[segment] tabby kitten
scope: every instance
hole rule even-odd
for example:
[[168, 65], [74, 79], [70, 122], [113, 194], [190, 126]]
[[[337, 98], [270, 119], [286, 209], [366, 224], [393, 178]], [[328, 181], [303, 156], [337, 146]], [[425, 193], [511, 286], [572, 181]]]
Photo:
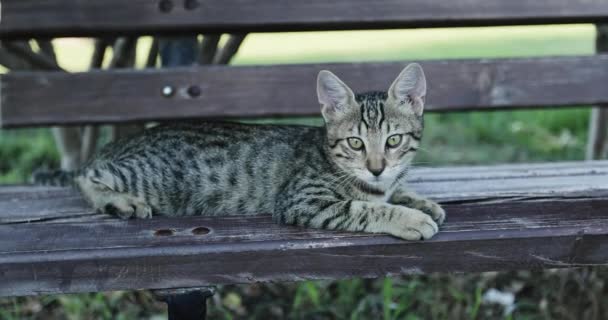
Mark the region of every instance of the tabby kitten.
[[155, 127], [135, 136], [112, 143], [80, 171], [74, 174], [75, 181], [84, 196], [97, 210], [125, 218], [149, 218], [154, 215], [177, 216], [192, 215], [271, 214], [276, 222], [316, 228], [390, 234], [408, 240], [427, 239], [434, 236], [446, 215], [440, 206], [405, 189], [404, 182], [410, 164], [419, 146], [423, 128], [423, 108], [427, 82], [419, 64], [410, 64], [401, 73], [387, 92], [374, 92], [356, 95], [336, 76], [328, 71], [321, 71], [318, 76], [317, 90], [325, 127], [252, 125], [212, 122], [193, 124], [185, 123]]

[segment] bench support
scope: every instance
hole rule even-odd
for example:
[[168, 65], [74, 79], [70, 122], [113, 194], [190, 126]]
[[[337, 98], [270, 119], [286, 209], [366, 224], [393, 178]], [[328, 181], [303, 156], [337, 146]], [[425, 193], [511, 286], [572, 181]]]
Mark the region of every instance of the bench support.
[[[601, 105], [593, 108], [590, 117], [589, 131], [586, 155], [586, 159], [589, 160], [601, 159], [603, 157], [608, 156], [607, 151], [608, 153], [608, 105]], [[595, 25], [597, 30], [596, 43], [596, 52], [599, 54], [608, 52], [608, 25], [604, 24]]]
[[198, 288], [187, 288], [179, 289], [157, 290], [154, 292], [158, 299], [168, 304], [168, 320], [200, 320], [206, 318], [206, 305], [207, 299], [213, 295], [216, 290], [212, 287], [202, 287]]

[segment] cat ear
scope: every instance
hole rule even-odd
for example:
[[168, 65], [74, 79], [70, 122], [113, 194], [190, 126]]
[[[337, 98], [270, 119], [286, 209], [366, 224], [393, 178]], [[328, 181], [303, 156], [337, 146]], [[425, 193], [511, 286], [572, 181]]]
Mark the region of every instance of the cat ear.
[[420, 116], [423, 114], [426, 92], [426, 79], [422, 67], [416, 63], [412, 63], [403, 69], [388, 91], [390, 97], [399, 104], [409, 104], [412, 108], [416, 115]]
[[350, 106], [354, 104], [355, 100], [355, 96], [351, 89], [335, 75], [329, 71], [323, 70], [319, 72], [317, 79], [317, 93], [319, 102], [322, 106], [322, 111], [323, 117], [327, 120], [333, 119], [348, 111]]

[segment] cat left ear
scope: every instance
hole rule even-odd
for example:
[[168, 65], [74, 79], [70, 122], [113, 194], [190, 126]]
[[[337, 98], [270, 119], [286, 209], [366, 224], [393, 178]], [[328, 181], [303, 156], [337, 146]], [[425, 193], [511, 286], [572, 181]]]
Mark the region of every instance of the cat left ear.
[[426, 79], [422, 68], [418, 63], [413, 63], [405, 67], [391, 86], [388, 92], [390, 97], [400, 105], [410, 105], [416, 115], [420, 116], [423, 114], [426, 92]]

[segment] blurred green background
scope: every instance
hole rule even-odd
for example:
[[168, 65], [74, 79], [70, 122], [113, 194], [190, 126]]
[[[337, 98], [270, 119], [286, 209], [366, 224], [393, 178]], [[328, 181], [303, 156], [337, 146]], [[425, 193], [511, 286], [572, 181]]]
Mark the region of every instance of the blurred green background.
[[[558, 55], [585, 55], [594, 53], [595, 28], [591, 25], [550, 26], [395, 30], [338, 32], [314, 32], [249, 35], [234, 60], [236, 65], [260, 64], [367, 61], [386, 61], [493, 57], [512, 57]], [[424, 148], [418, 158], [419, 165], [474, 164], [483, 163], [566, 160], [583, 159], [586, 140], [589, 108], [583, 107], [557, 110], [478, 112], [427, 115]], [[0, 130], [0, 184], [25, 181], [33, 169], [40, 166], [57, 167], [57, 155], [48, 130]], [[91, 40], [77, 39], [61, 39], [55, 41], [60, 65], [71, 71], [86, 71], [93, 48]], [[143, 66], [151, 42], [148, 37], [140, 42], [138, 53], [139, 66]], [[319, 119], [289, 119], [281, 122], [291, 122], [320, 124]], [[430, 91], [440, 79], [428, 79]], [[108, 54], [106, 64], [111, 59]]]
[[[608, 307], [601, 302], [608, 301], [608, 292], [604, 285], [608, 272], [600, 267], [565, 271], [491, 273], [472, 275], [423, 275], [388, 279], [237, 286], [222, 287], [210, 303], [210, 319], [254, 318], [357, 319], [608, 319]], [[589, 55], [594, 53], [595, 27], [591, 25], [553, 25], [549, 26], [399, 30], [265, 34], [252, 34], [248, 36], [233, 62], [239, 65], [326, 62], [344, 62], [513, 57], [572, 55]], [[583, 160], [586, 145], [589, 110], [588, 105], [576, 108], [439, 114], [428, 114], [422, 151], [416, 160], [417, 166], [427, 166], [521, 162]], [[0, 319], [161, 319], [165, 308], [146, 292], [127, 293], [116, 292], [75, 295], [0, 299]], [[21, 183], [27, 180], [32, 170], [38, 167], [57, 167], [58, 156], [48, 129], [0, 130], [0, 183]], [[92, 41], [84, 39], [60, 39], [55, 41], [60, 65], [71, 71], [86, 70], [92, 51]], [[516, 297], [514, 312], [505, 314], [503, 307], [483, 303], [482, 295], [492, 288], [514, 293]], [[143, 39], [138, 52], [139, 66], [143, 65], [151, 39]], [[319, 118], [283, 119], [279, 122], [321, 124]], [[429, 79], [429, 90], [442, 79]]]

